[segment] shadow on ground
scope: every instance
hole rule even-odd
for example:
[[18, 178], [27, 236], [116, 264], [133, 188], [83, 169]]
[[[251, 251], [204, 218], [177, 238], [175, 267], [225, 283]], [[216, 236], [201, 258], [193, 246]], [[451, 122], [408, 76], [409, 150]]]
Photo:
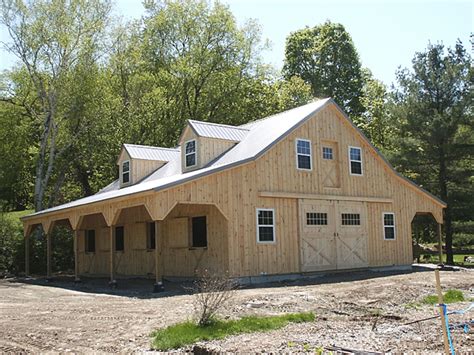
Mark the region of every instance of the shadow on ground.
[[[52, 279], [48, 280], [41, 276], [35, 277], [14, 277], [6, 280], [13, 286], [14, 283], [54, 287], [87, 293], [104, 294], [116, 296], [138, 298], [142, 299], [161, 298], [169, 297], [179, 295], [189, 294], [192, 286], [192, 281], [170, 281], [165, 279], [163, 284], [164, 288], [163, 292], [154, 293], [154, 280], [134, 278], [126, 279], [118, 279], [116, 288], [110, 287], [108, 278], [89, 278], [83, 277], [79, 283], [74, 282], [74, 275], [55, 275]], [[297, 279], [274, 282], [242, 285], [238, 287], [242, 289], [261, 288], [286, 287], [338, 283], [341, 283], [365, 280], [388, 276], [408, 274], [416, 272], [422, 272], [431, 271], [437, 266], [428, 264], [424, 265], [415, 264], [412, 270], [385, 270], [381, 271], [365, 270], [322, 273], [307, 274], [303, 274]]]

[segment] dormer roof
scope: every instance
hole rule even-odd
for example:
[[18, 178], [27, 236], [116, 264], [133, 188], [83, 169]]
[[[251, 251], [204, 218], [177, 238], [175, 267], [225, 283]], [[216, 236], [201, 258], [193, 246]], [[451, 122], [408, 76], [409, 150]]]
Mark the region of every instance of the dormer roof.
[[129, 144], [123, 144], [123, 147], [127, 152], [131, 159], [149, 160], [158, 161], [168, 162], [179, 158], [180, 152], [180, 148], [167, 148], [150, 146]]
[[250, 129], [222, 124], [191, 120], [188, 120], [188, 124], [198, 137], [202, 137], [220, 139], [226, 140], [234, 142], [239, 142], [243, 140], [248, 133]]

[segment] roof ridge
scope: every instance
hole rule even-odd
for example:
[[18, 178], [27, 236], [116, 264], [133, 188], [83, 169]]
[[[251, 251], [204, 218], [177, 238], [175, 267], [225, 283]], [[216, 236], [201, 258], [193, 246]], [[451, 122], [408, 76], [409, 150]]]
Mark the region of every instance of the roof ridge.
[[156, 146], [140, 145], [136, 144], [124, 143], [124, 146], [131, 146], [143, 148], [155, 149], [164, 150], [174, 151], [179, 152], [179, 150], [180, 149], [176, 148], [160, 147]]
[[218, 126], [225, 128], [237, 129], [240, 130], [249, 131], [249, 129], [243, 128], [239, 126], [235, 126], [224, 124], [211, 122], [201, 121], [189, 119], [188, 121], [192, 123], [197, 123], [209, 125]]

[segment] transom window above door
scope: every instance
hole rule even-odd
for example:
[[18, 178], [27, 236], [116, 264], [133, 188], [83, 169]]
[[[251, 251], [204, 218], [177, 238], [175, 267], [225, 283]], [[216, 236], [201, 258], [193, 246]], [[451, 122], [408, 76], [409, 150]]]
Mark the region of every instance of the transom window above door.
[[341, 216], [341, 224], [347, 226], [360, 225], [361, 223], [360, 218], [360, 214], [356, 213], [342, 213]]
[[333, 158], [333, 149], [330, 147], [323, 147], [323, 159], [328, 160], [332, 160]]
[[328, 225], [328, 220], [327, 213], [313, 212], [307, 212], [306, 217], [307, 221], [307, 225]]
[[297, 169], [304, 170], [310, 170], [312, 169], [312, 165], [311, 142], [310, 140], [301, 139], [297, 139], [296, 141]]

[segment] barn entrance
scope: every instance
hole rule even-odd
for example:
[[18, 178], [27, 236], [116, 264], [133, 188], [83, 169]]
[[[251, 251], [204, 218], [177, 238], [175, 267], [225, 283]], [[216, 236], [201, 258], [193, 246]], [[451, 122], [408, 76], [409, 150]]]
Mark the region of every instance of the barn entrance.
[[367, 211], [366, 204], [362, 202], [318, 200], [304, 200], [300, 201], [300, 221], [301, 241], [300, 245], [301, 251], [301, 269], [305, 272], [341, 269], [368, 267], [367, 244], [368, 235], [367, 228]]

